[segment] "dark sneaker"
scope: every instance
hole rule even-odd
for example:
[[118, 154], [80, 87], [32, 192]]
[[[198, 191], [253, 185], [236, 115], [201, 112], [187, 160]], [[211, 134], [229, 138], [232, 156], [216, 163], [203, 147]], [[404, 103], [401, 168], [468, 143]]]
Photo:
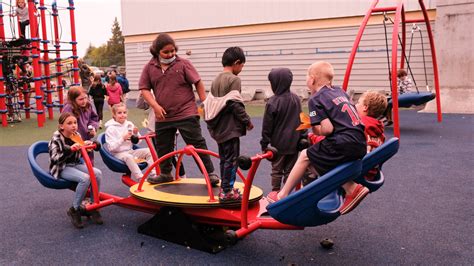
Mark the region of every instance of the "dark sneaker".
[[72, 207], [67, 211], [67, 215], [70, 216], [71, 220], [71, 222], [76, 228], [80, 229], [84, 227], [83, 223], [82, 223], [80, 210], [77, 210], [73, 207]]
[[358, 183], [355, 189], [352, 194], [348, 195], [345, 196], [345, 200], [342, 206], [339, 211], [343, 215], [348, 213], [358, 206], [362, 200], [366, 197], [369, 192], [369, 189], [359, 184]]
[[211, 186], [214, 187], [218, 187], [218, 185], [220, 181], [219, 177], [214, 173], [212, 173], [208, 175], [210, 180]]
[[222, 203], [237, 203], [242, 201], [242, 197], [238, 189], [234, 188], [228, 192], [225, 192], [221, 189], [219, 193], [219, 202]]
[[165, 174], [161, 173], [159, 176], [153, 175], [155, 176], [150, 175], [147, 179], [148, 182], [152, 184], [158, 184], [163, 183], [170, 182], [174, 180], [173, 176], [170, 174]]
[[266, 198], [267, 200], [270, 204], [275, 202], [281, 199], [278, 196], [279, 191], [272, 191], [268, 194], [267, 194]]

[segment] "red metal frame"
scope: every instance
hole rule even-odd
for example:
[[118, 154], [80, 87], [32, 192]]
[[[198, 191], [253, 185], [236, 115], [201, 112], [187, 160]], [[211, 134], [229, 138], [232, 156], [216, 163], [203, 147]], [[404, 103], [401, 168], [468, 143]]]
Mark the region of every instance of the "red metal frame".
[[[46, 97], [49, 120], [53, 119], [54, 114], [53, 109], [54, 108], [52, 95], [53, 91], [51, 87], [51, 78], [49, 64], [49, 54], [47, 35], [46, 18], [44, 0], [40, 0], [39, 6], [41, 20], [42, 40], [39, 36], [39, 26], [35, 15], [36, 11], [35, 0], [27, 0], [27, 7], [29, 12], [32, 52], [31, 56], [34, 75], [36, 108], [38, 127], [42, 127], [45, 121], [45, 107], [42, 100]], [[58, 11], [56, 1], [53, 0], [52, 11], [54, 30], [54, 43], [56, 55], [56, 70], [59, 75], [57, 75], [57, 90], [59, 102], [61, 112], [64, 104], [64, 88], [62, 84], [63, 79], [63, 75], [61, 67], [60, 46], [58, 23]], [[69, 4], [68, 8], [71, 22], [71, 32], [72, 40], [70, 43], [72, 46], [73, 59], [74, 83], [79, 85], [79, 74], [77, 60], [77, 45], [75, 29], [74, 9], [74, 4], [73, 0], [68, 0]], [[24, 108], [26, 120], [30, 118], [30, 105], [29, 96], [30, 92], [26, 84], [21, 91], [18, 91], [20, 100], [24, 96]], [[8, 115], [3, 110], [7, 110], [6, 97], [0, 97], [1, 122], [3, 127], [8, 126]], [[0, 41], [5, 41], [5, 33], [3, 19], [3, 7], [0, 3]], [[0, 69], [0, 95], [4, 95], [6, 92], [3, 69]], [[43, 60], [46, 85], [46, 89], [42, 90], [43, 79], [41, 71], [41, 62]], [[43, 50], [40, 49], [40, 42], [43, 43]], [[41, 61], [41, 53], [43, 53], [43, 57]], [[17, 20], [18, 27], [19, 29], [19, 21]], [[46, 96], [42, 92], [46, 92]]]
[[45, 120], [44, 107], [42, 101], [44, 94], [41, 88], [42, 83], [41, 78], [41, 69], [39, 65], [40, 52], [40, 48], [38, 30], [38, 24], [35, 15], [36, 10], [34, 0], [28, 0], [28, 7], [30, 24], [30, 28], [32, 44], [32, 54], [33, 76], [35, 85], [36, 111], [37, 115], [38, 127], [43, 127]]
[[[62, 72], [62, 67], [60, 53], [60, 42], [59, 38], [58, 21], [58, 16], [59, 16], [57, 7], [56, 2], [53, 2], [52, 9], [53, 13], [52, 11], [54, 30], [54, 44], [56, 57], [55, 62], [56, 60], [56, 70], [57, 74]], [[64, 87], [62, 82], [63, 78], [63, 74], [57, 76], [57, 86], [60, 109], [60, 113], [63, 110], [64, 98], [63, 92], [65, 88]]]
[[43, 52], [43, 59], [44, 71], [46, 78], [46, 87], [45, 89], [47, 101], [48, 116], [50, 120], [54, 120], [53, 108], [52, 93], [50, 76], [49, 55], [48, 42], [46, 26], [46, 20], [45, 11], [44, 0], [40, 0], [40, 8], [41, 22], [42, 34]]
[[[2, 127], [6, 127], [8, 126], [6, 109], [6, 99], [5, 95], [6, 91], [4, 81], [2, 64], [0, 64], [0, 109], [1, 115]], [[0, 41], [3, 42], [5, 41], [4, 20], [3, 22], [3, 8], [0, 3]], [[2, 55], [4, 51], [0, 51]], [[0, 59], [3, 60], [3, 57]]]
[[[196, 222], [238, 228], [235, 232], [237, 237], [241, 238], [258, 229], [301, 230], [305, 228], [284, 224], [279, 222], [270, 217], [260, 217], [260, 215], [268, 203], [263, 199], [258, 202], [249, 204], [250, 191], [258, 167], [262, 159], [271, 159], [274, 154], [270, 151], [263, 154], [259, 154], [251, 158], [252, 164], [244, 181], [244, 190], [242, 203], [240, 209], [183, 207], [180, 209]], [[126, 208], [149, 213], [156, 213], [161, 209], [161, 205], [141, 200], [130, 195], [127, 197], [121, 197], [98, 191], [96, 178], [93, 171], [91, 162], [87, 154], [87, 149], [96, 148], [95, 143], [81, 147], [81, 152], [90, 174], [92, 187], [91, 192], [94, 197], [94, 202], [86, 206], [86, 210], [92, 210], [112, 205], [117, 205]], [[159, 167], [159, 163], [178, 154], [192, 156], [198, 164], [205, 177], [209, 195], [209, 200], [213, 202], [214, 198], [212, 193], [210, 181], [208, 174], [198, 154], [207, 154], [218, 158], [218, 154], [207, 150], [197, 149], [189, 145], [181, 149], [170, 153], [158, 159], [149, 167], [140, 181], [136, 191], [137, 193], [141, 193], [143, 183], [153, 167]], [[129, 187], [138, 183], [125, 174], [122, 178], [122, 182]], [[153, 146], [150, 140], [150, 135], [140, 137], [147, 140], [147, 143], [152, 150]], [[243, 176], [240, 170], [238, 170], [239, 176]]]
[[76, 84], [80, 84], [79, 81], [79, 75], [77, 49], [76, 33], [75, 28], [75, 20], [74, 11], [75, 9], [73, 0], [68, 0], [69, 4], [69, 7], [68, 7], [70, 15], [71, 38], [72, 49], [73, 67], [73, 75], [74, 83]]
[[347, 90], [351, 72], [356, 54], [363, 34], [369, 20], [373, 13], [384, 12], [391, 12], [395, 11], [395, 15], [394, 24], [392, 32], [391, 70], [393, 118], [394, 126], [394, 135], [400, 139], [399, 116], [397, 78], [397, 73], [398, 40], [398, 28], [401, 22], [402, 28], [402, 35], [400, 68], [404, 67], [405, 50], [406, 42], [406, 23], [425, 21], [429, 38], [432, 57], [436, 98], [438, 122], [442, 122], [438, 69], [436, 57], [436, 53], [431, 26], [426, 8], [422, 0], [418, 0], [423, 14], [423, 19], [418, 19], [406, 20], [405, 17], [404, 6], [401, 0], [397, 0], [397, 5], [394, 7], [387, 7], [377, 8], [378, 0], [374, 0], [366, 14], [360, 26], [350, 54], [342, 86], [344, 90]]

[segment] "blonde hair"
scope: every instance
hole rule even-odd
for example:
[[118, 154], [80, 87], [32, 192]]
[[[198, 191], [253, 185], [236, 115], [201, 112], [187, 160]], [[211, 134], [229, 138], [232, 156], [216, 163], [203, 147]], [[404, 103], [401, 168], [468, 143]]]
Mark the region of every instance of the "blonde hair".
[[374, 118], [377, 118], [383, 115], [388, 105], [386, 96], [378, 92], [373, 90], [369, 90], [369, 91], [364, 92], [360, 98], [358, 99], [363, 100], [362, 104], [366, 106], [367, 106], [367, 115]]
[[118, 109], [119, 108], [124, 107], [126, 111], [127, 109], [126, 105], [122, 102], [119, 103], [115, 104], [114, 104], [111, 109], [112, 109], [112, 114], [114, 114], [115, 115]]
[[332, 65], [328, 62], [324, 61], [317, 61], [310, 66], [309, 70], [309, 74], [313, 75], [316, 82], [321, 85], [332, 85], [332, 83], [334, 76], [334, 69]]

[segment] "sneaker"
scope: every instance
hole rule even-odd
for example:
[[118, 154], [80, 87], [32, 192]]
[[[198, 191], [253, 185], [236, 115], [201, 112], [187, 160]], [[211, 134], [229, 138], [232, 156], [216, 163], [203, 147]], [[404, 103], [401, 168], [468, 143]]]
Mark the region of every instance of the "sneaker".
[[218, 185], [220, 181], [219, 177], [214, 173], [212, 173], [208, 175], [210, 180], [211, 186], [214, 187], [218, 187]]
[[222, 203], [237, 203], [242, 201], [242, 196], [238, 189], [236, 188], [234, 188], [228, 192], [224, 192], [221, 187], [219, 194], [219, 202]]
[[345, 196], [345, 200], [342, 206], [339, 211], [340, 211], [341, 215], [347, 214], [348, 213], [358, 206], [362, 200], [366, 197], [369, 192], [369, 189], [359, 184], [358, 183], [355, 189], [352, 194], [348, 195]]
[[152, 184], [158, 184], [163, 183], [170, 182], [174, 180], [173, 176], [170, 174], [165, 174], [161, 173], [159, 176], [153, 175], [155, 176], [150, 175], [147, 179], [148, 182]]
[[71, 222], [76, 228], [80, 229], [84, 227], [83, 223], [82, 223], [80, 210], [77, 210], [73, 207], [72, 207], [67, 211], [67, 215], [70, 216], [71, 220]]
[[280, 198], [278, 196], [279, 191], [272, 191], [268, 194], [267, 194], [266, 198], [267, 200], [270, 204], [275, 203], [275, 202], [280, 200]]

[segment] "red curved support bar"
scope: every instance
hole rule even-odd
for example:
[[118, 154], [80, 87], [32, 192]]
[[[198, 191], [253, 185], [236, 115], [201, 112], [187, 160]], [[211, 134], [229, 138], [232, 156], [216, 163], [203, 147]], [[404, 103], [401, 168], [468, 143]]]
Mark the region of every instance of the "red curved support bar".
[[434, 78], [434, 82], [436, 95], [437, 113], [438, 122], [442, 122], [441, 104], [440, 99], [439, 75], [436, 53], [432, 31], [431, 26], [426, 8], [424, 4], [423, 0], [419, 0], [420, 7], [421, 7], [428, 34], [430, 42], [430, 44], [432, 59]]
[[401, 15], [403, 8], [403, 3], [399, 0], [398, 0], [397, 7], [395, 14], [394, 24], [392, 34], [392, 48], [391, 75], [392, 89], [392, 107], [393, 113], [392, 111], [393, 118], [394, 136], [400, 138], [399, 117], [398, 94], [397, 72], [398, 62], [398, 25], [400, 25]]
[[96, 178], [90, 158], [89, 158], [87, 150], [90, 149], [94, 149], [96, 148], [96, 144], [94, 142], [93, 144], [80, 146], [80, 149], [82, 156], [89, 173], [91, 183], [93, 198], [94, 196], [94, 202], [95, 204], [99, 204], [100, 199], [99, 198], [99, 189], [98, 187]]
[[356, 53], [362, 37], [364, 31], [367, 25], [368, 21], [369, 20], [373, 10], [376, 6], [378, 4], [378, 0], [374, 0], [371, 5], [362, 22], [359, 28], [359, 30], [353, 45], [347, 66], [342, 87], [344, 91], [347, 91], [350, 76]]
[[[158, 156], [155, 148], [152, 142], [151, 138], [155, 137], [157, 135], [154, 133], [150, 133], [143, 136], [140, 136], [139, 139], [145, 139], [146, 142], [148, 147], [150, 150], [151, 155], [153, 159], [153, 161], [157, 161], [158, 160]], [[156, 174], [159, 175], [161, 171], [158, 164], [155, 168]]]

